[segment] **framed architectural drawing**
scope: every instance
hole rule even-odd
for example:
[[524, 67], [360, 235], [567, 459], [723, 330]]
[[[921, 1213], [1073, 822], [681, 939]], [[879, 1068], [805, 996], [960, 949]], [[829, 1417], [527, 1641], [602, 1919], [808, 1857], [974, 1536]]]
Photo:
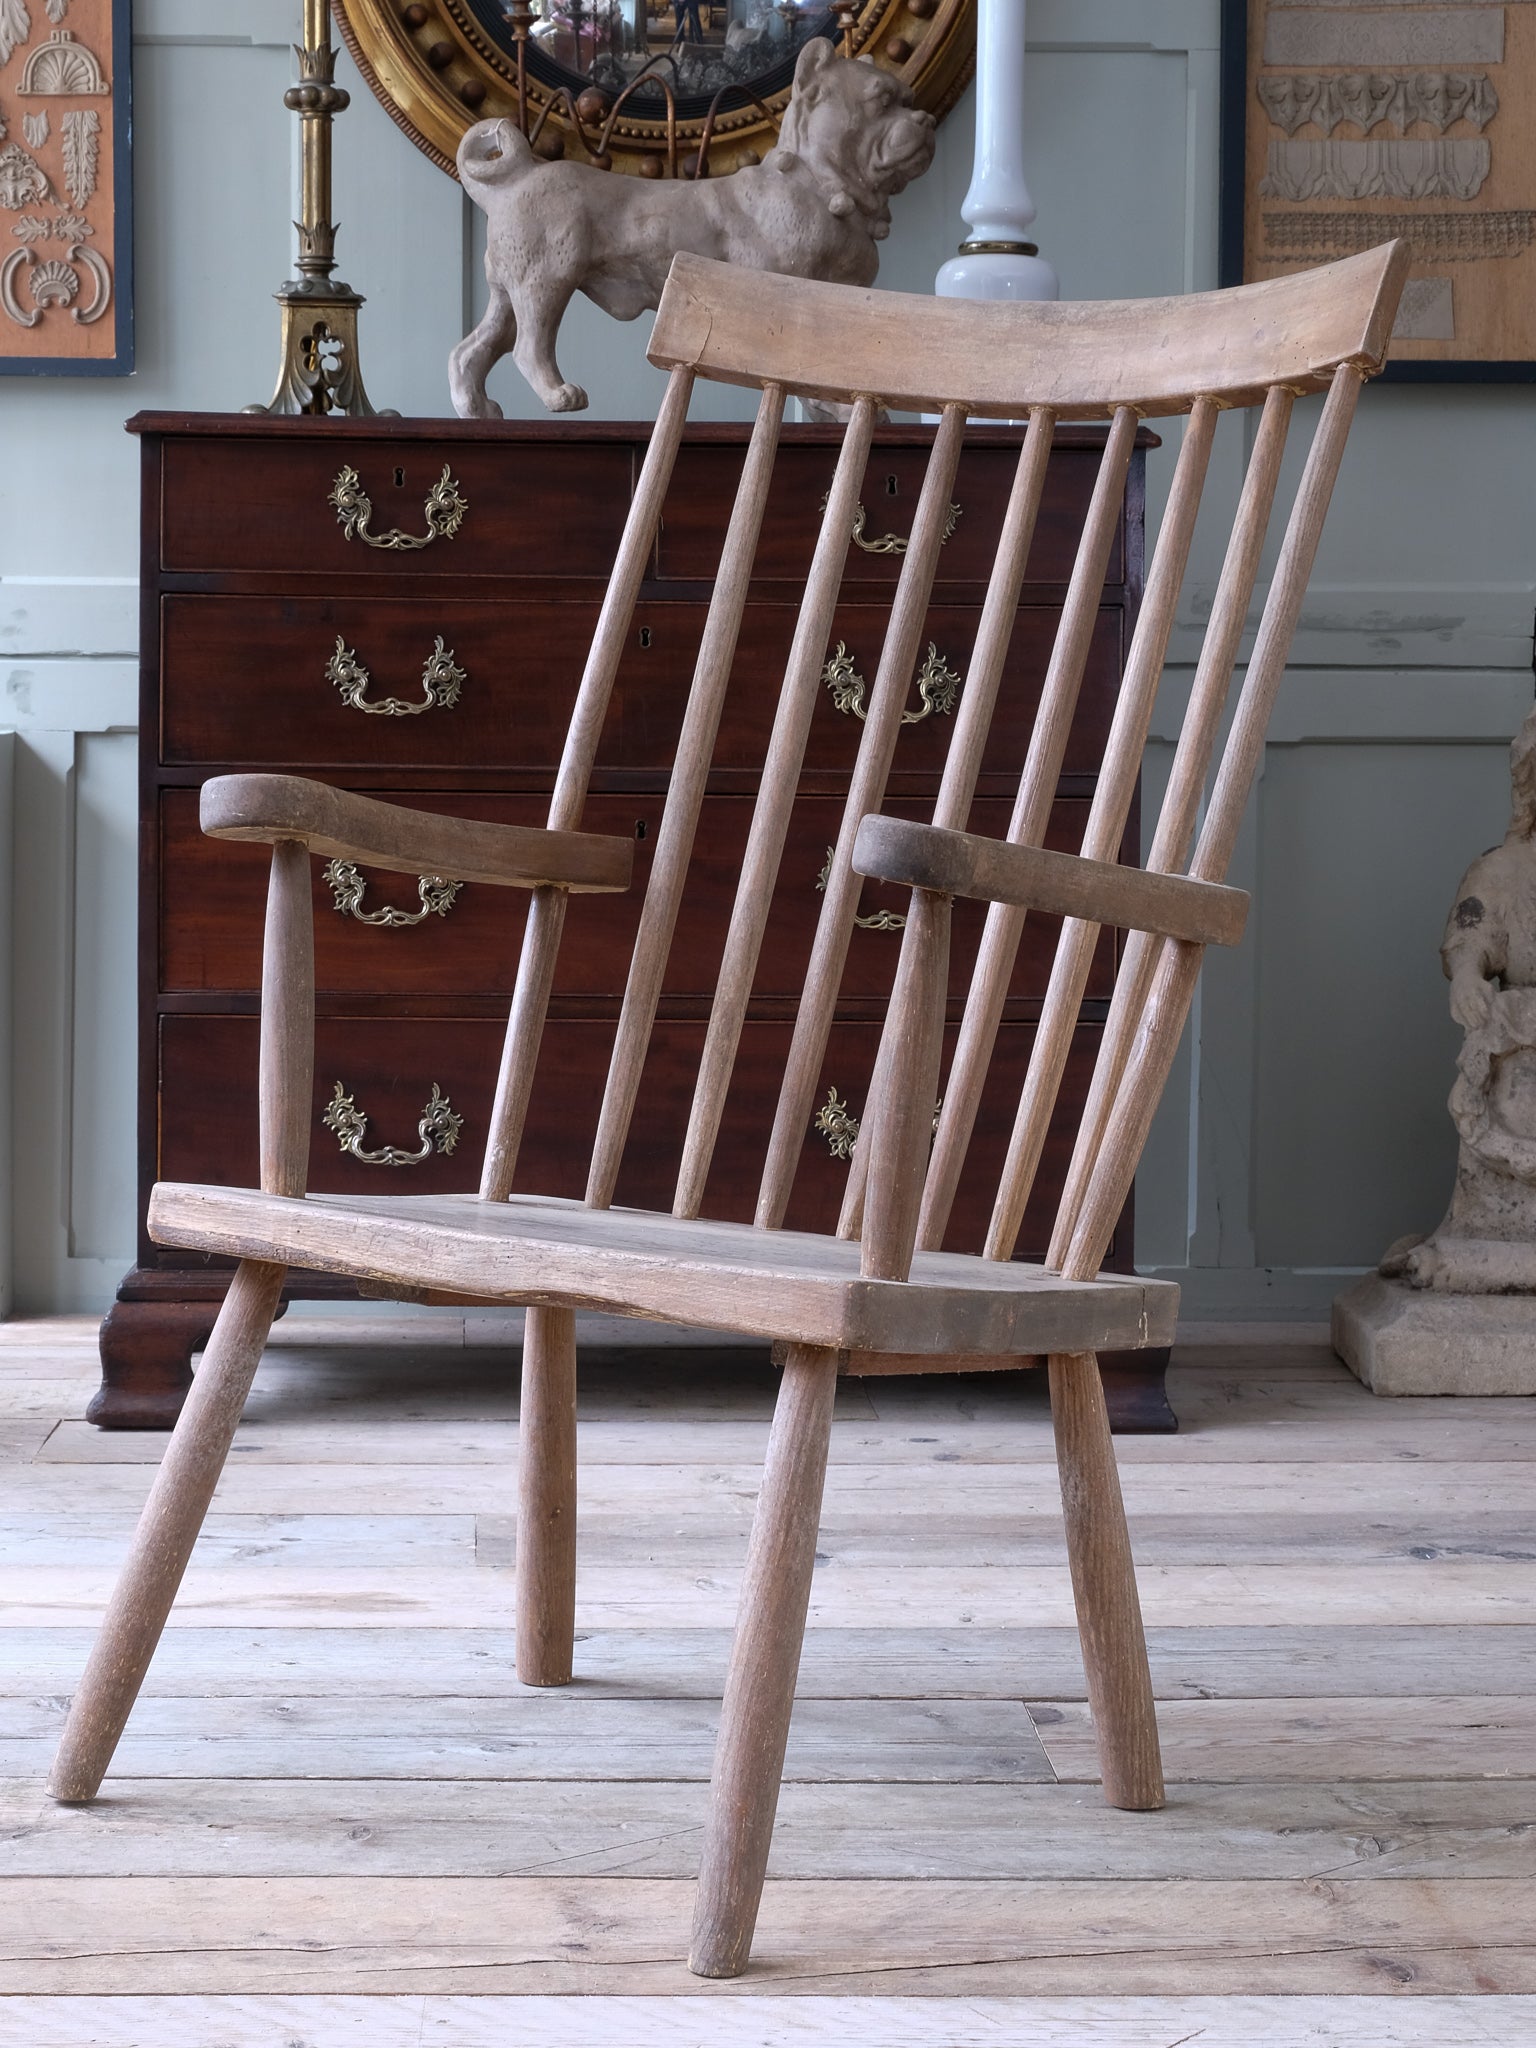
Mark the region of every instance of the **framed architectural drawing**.
[[130, 0], [0, 0], [0, 373], [87, 375], [125, 374], [133, 367]]
[[1413, 268], [1395, 330], [1388, 376], [1402, 380], [1536, 381], [1536, 4], [1531, 0], [1400, 0], [1362, 6], [1349, 0], [1223, 0], [1222, 185], [1222, 283], [1281, 275], [1403, 236], [1412, 248]]

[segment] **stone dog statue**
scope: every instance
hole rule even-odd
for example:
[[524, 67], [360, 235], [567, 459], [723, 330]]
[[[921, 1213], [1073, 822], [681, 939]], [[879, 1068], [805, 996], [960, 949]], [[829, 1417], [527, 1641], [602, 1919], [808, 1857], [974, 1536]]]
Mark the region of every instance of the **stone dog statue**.
[[467, 130], [456, 158], [463, 186], [488, 219], [489, 310], [450, 356], [450, 393], [459, 416], [499, 418], [502, 410], [485, 392], [486, 375], [507, 352], [547, 409], [556, 413], [586, 408], [586, 391], [562, 377], [556, 358], [557, 329], [573, 292], [582, 291], [612, 317], [628, 321], [657, 306], [672, 258], [679, 251], [794, 276], [869, 286], [878, 274], [878, 244], [890, 231], [889, 199], [929, 168], [934, 152], [934, 118], [914, 107], [908, 89], [866, 59], [846, 60], [818, 37], [800, 55], [778, 145], [761, 164], [715, 180], [652, 182], [620, 176], [584, 164], [541, 161], [511, 121], [484, 121]]
[[1512, 816], [1504, 841], [1471, 864], [1460, 885], [1441, 948], [1453, 1015], [1465, 1034], [1449, 1105], [1460, 1140], [1456, 1182], [1448, 1214], [1427, 1240], [1406, 1239], [1393, 1246], [1379, 1268], [1384, 1277], [1406, 1280], [1414, 1288], [1457, 1293], [1536, 1293], [1536, 712], [1530, 713], [1515, 738], [1511, 752]]

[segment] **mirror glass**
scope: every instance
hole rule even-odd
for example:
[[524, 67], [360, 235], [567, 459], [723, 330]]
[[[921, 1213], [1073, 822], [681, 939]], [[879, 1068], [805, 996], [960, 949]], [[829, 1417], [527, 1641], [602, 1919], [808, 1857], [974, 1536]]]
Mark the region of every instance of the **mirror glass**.
[[[664, 77], [673, 89], [679, 120], [701, 120], [718, 94], [722, 111], [736, 108], [789, 87], [799, 50], [815, 35], [836, 35], [835, 10], [823, 0], [667, 0], [534, 0], [536, 18], [529, 38], [529, 71], [548, 87], [566, 86], [574, 95], [593, 85], [612, 97], [639, 80], [625, 111], [639, 119], [665, 120]], [[487, 33], [511, 56], [516, 52], [506, 0], [469, 0]]]

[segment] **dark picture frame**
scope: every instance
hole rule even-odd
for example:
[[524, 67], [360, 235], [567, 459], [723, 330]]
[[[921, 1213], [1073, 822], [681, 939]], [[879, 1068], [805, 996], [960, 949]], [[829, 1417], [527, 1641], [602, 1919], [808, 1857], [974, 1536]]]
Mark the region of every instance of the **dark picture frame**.
[[[1252, 115], [1248, 90], [1250, 0], [1221, 0], [1221, 15], [1218, 234], [1219, 281], [1224, 287], [1251, 281], [1245, 230], [1249, 172], [1249, 122]], [[1380, 379], [1390, 383], [1536, 383], [1536, 358], [1468, 358], [1464, 359], [1400, 359], [1387, 362]], [[1536, 296], [1532, 294], [1531, 347], [1536, 351]]]
[[[135, 365], [132, 130], [133, 126], [132, 0], [110, 0], [110, 150], [113, 176], [110, 245], [111, 302], [106, 316], [112, 320], [112, 351], [88, 356], [13, 352], [5, 339], [11, 322], [0, 311], [0, 376], [102, 377], [131, 375]], [[27, 54], [54, 33], [50, 16], [41, 4], [32, 5], [33, 29], [27, 43], [13, 54], [5, 72], [0, 72], [0, 98], [4, 98], [11, 68], [22, 65]], [[16, 211], [0, 212], [0, 263], [15, 250]], [[19, 122], [10, 122], [8, 140], [19, 137]], [[57, 102], [61, 109], [73, 104], [67, 96]], [[64, 16], [63, 27], [68, 30], [71, 18]]]

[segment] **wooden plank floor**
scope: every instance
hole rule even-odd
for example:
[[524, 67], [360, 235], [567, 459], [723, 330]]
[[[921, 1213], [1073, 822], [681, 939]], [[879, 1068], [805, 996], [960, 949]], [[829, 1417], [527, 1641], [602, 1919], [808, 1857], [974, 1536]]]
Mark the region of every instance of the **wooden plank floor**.
[[682, 1966], [720, 1682], [775, 1382], [766, 1365], [695, 1342], [639, 1358], [598, 1337], [583, 1356], [579, 1681], [567, 1693], [527, 1692], [512, 1677], [516, 1326], [426, 1312], [353, 1321], [292, 1317], [278, 1327], [187, 1586], [99, 1804], [60, 1810], [40, 1790], [63, 1711], [164, 1439], [94, 1432], [80, 1418], [95, 1381], [94, 1326], [80, 1319], [0, 1325], [0, 2043], [20, 2048], [556, 2048], [580, 2044], [1054, 2048], [1533, 2048], [1536, 2008], [1536, 1401], [1373, 1401], [1305, 1331], [1189, 1342], [1170, 1376], [1181, 1435], [1119, 1441], [1147, 1616], [1171, 1799], [1161, 1815], [1112, 1813], [1099, 1802], [1042, 1388], [1037, 1378], [848, 1384], [841, 1390], [802, 1683], [754, 1969], [735, 1985], [701, 1986]]

